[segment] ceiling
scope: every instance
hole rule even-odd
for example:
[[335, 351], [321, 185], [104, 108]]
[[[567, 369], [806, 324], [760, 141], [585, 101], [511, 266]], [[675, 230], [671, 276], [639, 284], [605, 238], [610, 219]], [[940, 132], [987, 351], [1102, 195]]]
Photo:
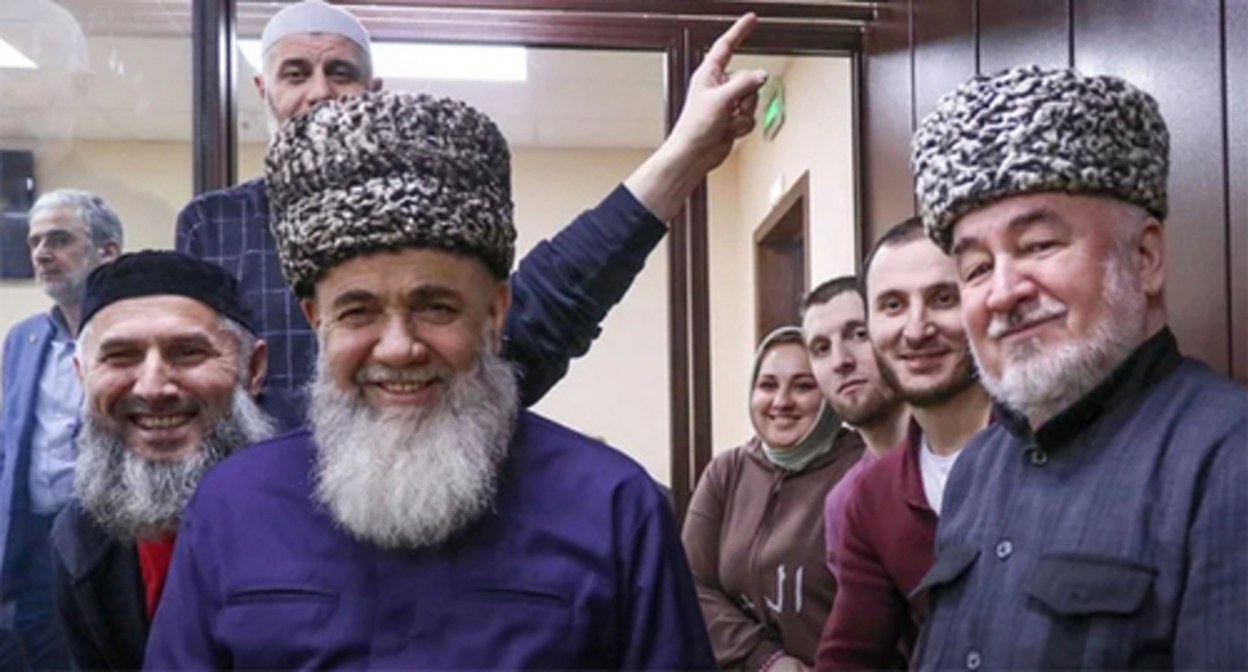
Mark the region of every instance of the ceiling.
[[[188, 0], [0, 0], [0, 36], [39, 64], [36, 70], [0, 69], [0, 138], [73, 138], [109, 140], [190, 141], [192, 130], [192, 66]], [[539, 49], [529, 51], [528, 82], [386, 81], [386, 88], [426, 92], [463, 99], [493, 117], [514, 146], [562, 148], [652, 148], [663, 139], [665, 94], [663, 56], [656, 52], [619, 52]], [[251, 82], [254, 73], [247, 61], [238, 55], [238, 117], [240, 141], [263, 142], [267, 134], [263, 108]], [[782, 75], [792, 59], [782, 57], [748, 56], [734, 61], [734, 67], [760, 67]], [[248, 3], [272, 14], [281, 5]]]

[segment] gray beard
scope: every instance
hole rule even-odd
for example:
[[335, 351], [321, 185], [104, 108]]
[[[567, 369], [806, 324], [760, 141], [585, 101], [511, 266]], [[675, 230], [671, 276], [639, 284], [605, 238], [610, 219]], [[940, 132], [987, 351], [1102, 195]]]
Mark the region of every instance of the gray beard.
[[1130, 275], [1116, 253], [1112, 253], [1105, 266], [1105, 312], [1086, 338], [1061, 344], [1045, 349], [1039, 343], [1026, 342], [1015, 345], [1009, 352], [1003, 352], [1002, 374], [998, 377], [983, 373], [982, 382], [993, 398], [1023, 414], [1037, 428], [1090, 392], [1113, 372], [1140, 343], [1145, 327], [1147, 306], [1138, 279]]
[[437, 546], [488, 512], [493, 505], [499, 468], [510, 443], [520, 402], [513, 367], [496, 355], [485, 351], [470, 372], [448, 378], [451, 382], [429, 406], [379, 409], [370, 406], [355, 388], [343, 392], [327, 375], [324, 359], [318, 361], [317, 375], [311, 386], [309, 419], [317, 449], [314, 496], [327, 507], [335, 522], [354, 538], [386, 548], [417, 548]]
[[230, 413], [216, 422], [193, 455], [177, 461], [151, 461], [127, 449], [119, 434], [84, 409], [84, 424], [77, 441], [78, 447], [75, 476], [75, 494], [87, 514], [111, 536], [127, 544], [177, 531], [183, 511], [203, 476], [210, 468], [240, 448], [263, 440], [273, 434], [275, 425], [240, 385], [234, 389]]

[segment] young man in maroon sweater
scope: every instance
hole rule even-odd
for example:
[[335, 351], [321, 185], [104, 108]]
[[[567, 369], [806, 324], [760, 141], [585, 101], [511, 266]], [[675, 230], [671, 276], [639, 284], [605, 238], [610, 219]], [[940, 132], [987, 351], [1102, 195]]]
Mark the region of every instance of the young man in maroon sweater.
[[924, 614], [921, 600], [910, 595], [931, 566], [935, 531], [946, 479], [963, 445], [989, 422], [992, 401], [979, 383], [963, 326], [955, 263], [925, 236], [921, 221], [916, 218], [897, 225], [881, 238], [865, 264], [868, 329], [883, 377], [912, 409], [912, 421], [905, 439], [864, 472], [847, 501], [838, 553], [839, 593], [821, 639], [816, 665], [819, 670], [891, 669], [906, 664]]

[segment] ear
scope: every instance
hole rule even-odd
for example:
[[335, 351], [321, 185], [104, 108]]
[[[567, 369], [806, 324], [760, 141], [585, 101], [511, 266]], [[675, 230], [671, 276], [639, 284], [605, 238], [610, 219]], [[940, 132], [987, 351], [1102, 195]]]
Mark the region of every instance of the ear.
[[248, 364], [248, 382], [247, 387], [248, 391], [253, 397], [257, 396], [260, 392], [267, 373], [267, 343], [261, 339], [256, 341], [250, 362]]
[[375, 92], [381, 90], [383, 86], [383, 80], [375, 76], [370, 82], [368, 86], [369, 91]]
[[107, 241], [101, 248], [100, 257], [101, 263], [107, 263], [116, 259], [121, 253], [121, 246], [119, 242], [115, 241]]
[[490, 312], [490, 318], [494, 324], [496, 332], [501, 337], [506, 319], [507, 313], [510, 307], [512, 298], [510, 285], [508, 281], [504, 280], [496, 283], [490, 302], [489, 310]]
[[76, 352], [72, 358], [74, 370], [77, 378], [79, 382], [80, 388], [85, 388], [85, 372], [79, 356]]
[[262, 102], [266, 100], [265, 95], [266, 89], [265, 80], [262, 74], [257, 73], [253, 77], [253, 83]]
[[1165, 247], [1164, 230], [1160, 221], [1150, 217], [1145, 223], [1135, 250], [1135, 257], [1136, 269], [1139, 274], [1142, 288], [1146, 295], [1157, 296], [1163, 292], [1165, 281]]
[[300, 306], [308, 322], [312, 327], [314, 331], [319, 330], [320, 318], [317, 309], [315, 298], [302, 298], [300, 301]]

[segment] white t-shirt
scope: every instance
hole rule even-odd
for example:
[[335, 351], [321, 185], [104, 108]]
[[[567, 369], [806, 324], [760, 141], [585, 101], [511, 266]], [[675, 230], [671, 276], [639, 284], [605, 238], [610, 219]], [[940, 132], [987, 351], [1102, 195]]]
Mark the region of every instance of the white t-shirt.
[[930, 507], [939, 517], [943, 501], [943, 495], [949, 474], [960, 454], [960, 450], [949, 455], [939, 455], [934, 453], [928, 443], [927, 439], [923, 436], [919, 459], [922, 479], [925, 495]]

